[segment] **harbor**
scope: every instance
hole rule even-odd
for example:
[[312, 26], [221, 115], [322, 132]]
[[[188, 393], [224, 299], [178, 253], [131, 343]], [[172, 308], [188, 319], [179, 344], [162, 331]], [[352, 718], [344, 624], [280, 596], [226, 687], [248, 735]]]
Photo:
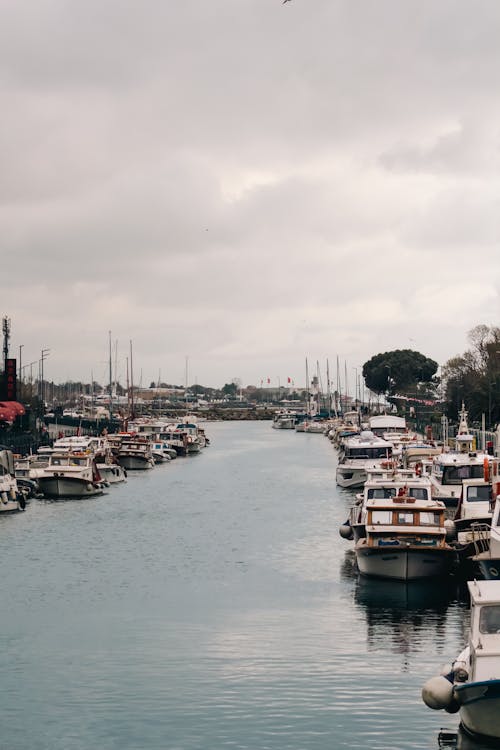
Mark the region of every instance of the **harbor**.
[[12, 574], [2, 578], [3, 624], [2, 670], [7, 721], [3, 739], [8, 748], [146, 748], [257, 747], [276, 749], [352, 748], [430, 750], [438, 747], [439, 730], [458, 731], [458, 717], [429, 711], [421, 701], [421, 688], [440, 663], [448, 661], [461, 651], [466, 637], [469, 607], [466, 588], [454, 576], [444, 583], [371, 580], [358, 574], [354, 553], [337, 535], [353, 499], [353, 491], [335, 486], [336, 452], [324, 435], [270, 429], [269, 421], [209, 423], [210, 448], [145, 471], [129, 471], [127, 481], [85, 500], [31, 499], [27, 512], [1, 517], [4, 556]]

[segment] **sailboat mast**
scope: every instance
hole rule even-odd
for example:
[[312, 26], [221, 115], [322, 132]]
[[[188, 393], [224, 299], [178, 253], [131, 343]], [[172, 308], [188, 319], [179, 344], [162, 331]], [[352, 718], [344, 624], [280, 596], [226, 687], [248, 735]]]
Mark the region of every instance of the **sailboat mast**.
[[306, 412], [309, 417], [310, 406], [309, 385], [308, 363], [307, 356], [305, 361], [306, 379]]
[[109, 331], [109, 418], [111, 421], [113, 408], [112, 405], [113, 396], [112, 391], [112, 352], [111, 335], [111, 331]]
[[133, 369], [132, 345], [132, 340], [130, 340], [130, 395], [131, 411], [131, 415], [133, 419], [135, 418], [134, 401], [134, 392]]

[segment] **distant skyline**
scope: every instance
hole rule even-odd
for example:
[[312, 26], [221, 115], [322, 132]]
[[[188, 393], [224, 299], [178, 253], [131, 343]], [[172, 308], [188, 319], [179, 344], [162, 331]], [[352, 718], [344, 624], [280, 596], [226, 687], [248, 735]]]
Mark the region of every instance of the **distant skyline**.
[[23, 365], [38, 361], [42, 349], [50, 349], [45, 364], [45, 378], [59, 382], [108, 378], [108, 330], [118, 345], [118, 378], [124, 383], [129, 344], [133, 340], [135, 381], [184, 383], [187, 355], [189, 382], [218, 387], [234, 378], [258, 386], [261, 380], [305, 382], [305, 360], [335, 372], [337, 355], [354, 385], [355, 369], [379, 351], [412, 348], [442, 364], [468, 348], [467, 332], [478, 324], [497, 325], [500, 317], [500, 98], [499, 3], [487, 0], [479, 8], [464, 0], [382, 0], [376, 4], [352, 0], [210, 0], [142, 0], [0, 2], [0, 69], [2, 77], [0, 132], [0, 246], [2, 262], [2, 314], [12, 320], [11, 356], [22, 346]]

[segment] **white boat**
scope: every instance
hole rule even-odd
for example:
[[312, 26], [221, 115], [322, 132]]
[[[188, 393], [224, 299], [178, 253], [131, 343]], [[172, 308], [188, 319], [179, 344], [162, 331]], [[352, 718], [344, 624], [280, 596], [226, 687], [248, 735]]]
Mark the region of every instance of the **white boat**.
[[434, 710], [443, 709], [450, 713], [459, 711], [462, 725], [465, 730], [476, 738], [485, 738], [496, 741], [494, 746], [498, 748], [500, 737], [500, 581], [473, 581], [468, 583], [471, 605], [470, 630], [468, 644], [450, 667], [445, 669], [441, 675], [431, 678], [422, 688], [422, 698], [426, 705]]
[[96, 466], [102, 481], [108, 484], [113, 484], [127, 481], [127, 477], [126, 470], [119, 464], [112, 461], [105, 462], [96, 463]]
[[356, 495], [356, 503], [351, 507], [348, 519], [339, 529], [340, 534], [343, 538], [352, 539], [356, 542], [366, 536], [366, 523], [371, 500], [394, 499], [400, 494], [412, 496], [417, 500], [431, 501], [431, 486], [428, 477], [417, 475], [413, 470], [395, 469], [384, 469], [369, 474], [363, 488], [363, 492]]
[[104, 485], [103, 481], [97, 470], [95, 462], [91, 454], [66, 452], [68, 453], [52, 453], [43, 474], [38, 480], [39, 487], [44, 496], [55, 497], [82, 498], [102, 494]]
[[495, 580], [500, 582], [500, 496], [497, 495], [494, 506], [490, 526], [476, 529], [475, 540], [476, 552], [471, 559], [475, 569], [480, 576], [487, 580]]
[[288, 410], [281, 410], [276, 412], [273, 418], [272, 424], [272, 428], [277, 429], [287, 429], [291, 430], [295, 429], [295, 427], [297, 420], [297, 412]]
[[390, 442], [376, 436], [370, 431], [362, 431], [359, 436], [355, 436], [345, 439], [336, 471], [336, 481], [339, 486], [347, 488], [353, 488], [362, 487], [367, 478], [369, 470], [382, 466], [382, 462], [386, 462], [391, 459], [393, 446]]
[[443, 501], [448, 506], [456, 506], [461, 495], [463, 481], [467, 479], [478, 479], [483, 478], [490, 458], [486, 453], [475, 451], [475, 437], [470, 433], [467, 423], [467, 413], [463, 404], [460, 413], [460, 421], [457, 434], [454, 439], [455, 445], [453, 450], [441, 453], [433, 457], [429, 475], [433, 484], [433, 497]]
[[139, 438], [130, 436], [126, 436], [121, 438], [119, 446], [117, 450], [116, 457], [117, 462], [126, 470], [146, 470], [154, 467], [154, 459], [152, 454], [150, 441], [144, 438]]
[[5, 513], [18, 512], [24, 510], [26, 505], [26, 499], [24, 494], [17, 484], [12, 451], [4, 449], [0, 451], [0, 513]]
[[395, 496], [368, 499], [366, 503], [365, 528], [365, 536], [360, 538], [355, 545], [356, 560], [360, 573], [371, 576], [402, 580], [411, 580], [444, 575], [450, 571], [455, 558], [455, 550], [446, 542], [447, 531], [444, 523], [445, 517], [445, 504], [428, 498], [420, 499], [411, 496], [405, 488], [401, 488]]

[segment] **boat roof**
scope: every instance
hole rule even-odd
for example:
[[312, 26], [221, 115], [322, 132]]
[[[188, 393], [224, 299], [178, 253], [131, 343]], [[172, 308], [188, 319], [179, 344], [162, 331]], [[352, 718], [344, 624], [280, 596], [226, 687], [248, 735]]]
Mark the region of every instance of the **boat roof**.
[[476, 580], [467, 582], [472, 604], [500, 604], [500, 581], [496, 580]]
[[430, 498], [428, 499], [414, 499], [410, 494], [405, 496], [395, 496], [391, 498], [371, 498], [366, 500], [366, 508], [375, 509], [405, 509], [410, 510], [414, 509], [423, 510], [445, 510], [445, 505], [441, 501]]
[[375, 445], [382, 446], [392, 446], [392, 443], [376, 435], [372, 431], [366, 430], [357, 435], [345, 439], [344, 445], [349, 447], [362, 446], [371, 446]]
[[392, 428], [396, 427], [404, 431], [406, 427], [406, 421], [404, 417], [400, 417], [391, 415], [379, 415], [377, 416], [373, 416], [369, 418], [370, 429], [379, 429]]

